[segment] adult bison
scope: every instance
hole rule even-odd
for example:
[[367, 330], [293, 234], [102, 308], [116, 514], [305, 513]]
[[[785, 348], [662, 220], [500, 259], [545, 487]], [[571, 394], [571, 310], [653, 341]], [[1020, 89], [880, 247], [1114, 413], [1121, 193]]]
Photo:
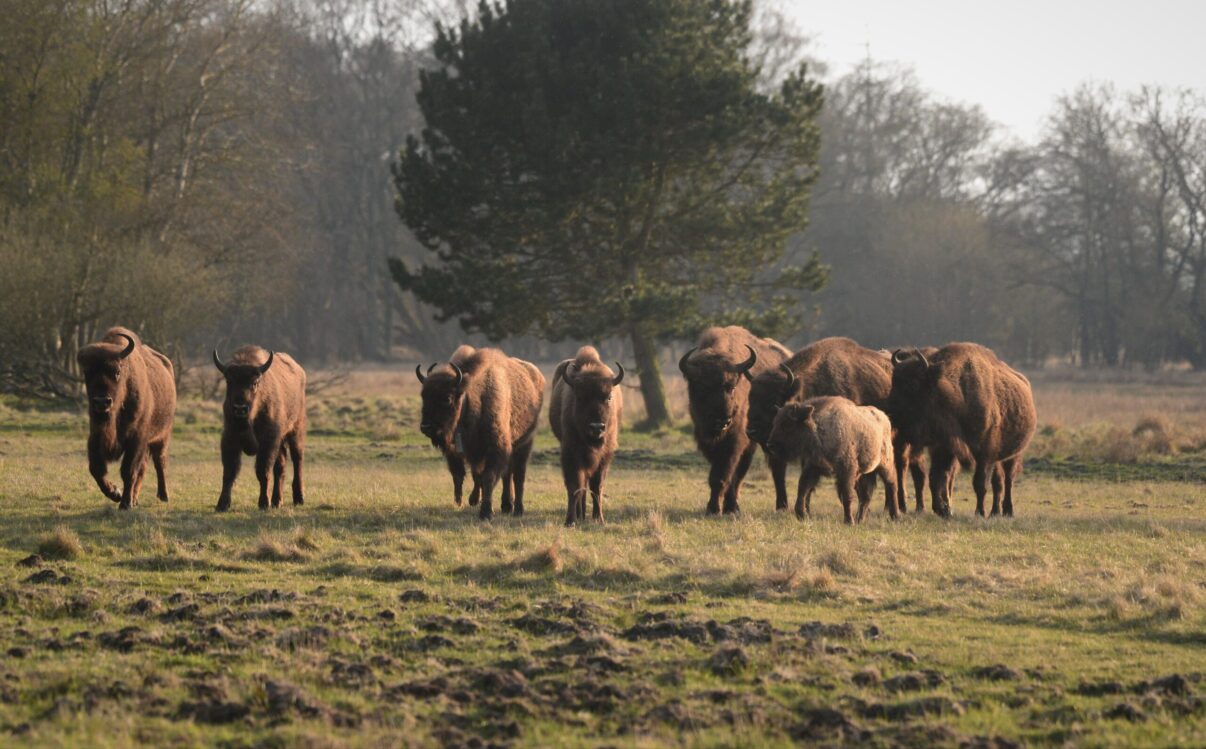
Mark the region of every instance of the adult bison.
[[[176, 401], [176, 390], [173, 366], [167, 357], [140, 342], [137, 335], [124, 327], [113, 327], [106, 332], [101, 341], [85, 346], [78, 352], [77, 359], [84, 378], [89, 406], [90, 428], [87, 446], [90, 472], [104, 495], [118, 504], [120, 510], [129, 510], [137, 501], [145, 474], [148, 454], [154, 464], [158, 481], [157, 498], [167, 503], [166, 467], [168, 448], [171, 439]], [[106, 478], [108, 462], [122, 459], [120, 472], [124, 487], [120, 493]]]
[[234, 352], [225, 364], [214, 350], [213, 362], [226, 381], [226, 395], [223, 406], [224, 422], [220, 445], [223, 468], [223, 483], [216, 510], [222, 512], [230, 508], [232, 487], [240, 471], [242, 454], [256, 457], [255, 469], [260, 485], [258, 506], [262, 510], [269, 508], [268, 481], [270, 469], [273, 477], [271, 507], [280, 506], [286, 453], [293, 459], [292, 499], [295, 506], [304, 503], [302, 471], [306, 425], [306, 406], [305, 401], [306, 373], [289, 354], [269, 351], [254, 345], [245, 345]]
[[480, 488], [480, 517], [487, 520], [493, 516], [493, 489], [500, 479], [503, 483], [501, 512], [522, 515], [525, 476], [542, 403], [545, 378], [533, 364], [511, 357], [496, 349], [478, 349], [460, 364], [454, 362], [430, 372], [423, 378], [421, 432], [446, 454], [450, 449], [463, 456]]
[[592, 519], [603, 521], [602, 502], [603, 486], [618, 444], [618, 436], [622, 413], [622, 392], [619, 386], [625, 375], [623, 366], [617, 362], [618, 373], [614, 373], [602, 362], [596, 348], [584, 345], [574, 358], [560, 363], [554, 373], [549, 419], [552, 430], [561, 445], [561, 465], [568, 498], [566, 525], [571, 526], [586, 516], [586, 495], [588, 488], [592, 498]]
[[[462, 506], [464, 480], [466, 473], [464, 455], [460, 453], [453, 442], [441, 442], [434, 445], [440, 449], [445, 458], [454, 486], [454, 502], [457, 507]], [[461, 345], [455, 350], [450, 358], [449, 362], [461, 368], [477, 349], [468, 345]], [[479, 503], [481, 489], [475, 475], [472, 488], [468, 500], [469, 506], [475, 506]], [[421, 384], [425, 382], [426, 378], [420, 365], [417, 365], [415, 370], [417, 378]], [[427, 374], [429, 376], [438, 364], [434, 363], [428, 367]]]
[[[845, 398], [856, 404], [884, 408], [891, 388], [892, 365], [889, 353], [869, 349], [846, 337], [829, 337], [814, 342], [794, 354], [776, 368], [765, 370], [752, 379], [749, 398], [749, 423], [747, 431], [751, 439], [765, 447], [777, 413], [784, 405], [824, 396], [837, 396]], [[911, 450], [907, 443], [899, 440], [895, 445], [896, 487], [898, 508], [902, 513], [906, 510], [903, 475], [907, 465], [911, 472], [917, 496], [918, 509], [922, 509], [926, 475], [920, 464], [920, 450]], [[776, 508], [787, 509], [786, 492], [779, 493], [777, 485]]]
[[892, 356], [894, 368], [887, 410], [895, 426], [911, 445], [929, 448], [931, 464], [930, 479], [933, 512], [949, 517], [951, 480], [956, 460], [973, 465], [973, 486], [977, 496], [977, 515], [983, 515], [988, 479], [992, 476], [993, 498], [992, 514], [1013, 515], [1012, 486], [1022, 466], [1022, 455], [1036, 430], [1037, 416], [1029, 380], [998, 359], [991, 350], [973, 343], [951, 343], [928, 355], [921, 351], [896, 350]]
[[[779, 365], [791, 355], [787, 349], [773, 339], [756, 337], [743, 327], [711, 327], [703, 332], [696, 346], [681, 356], [679, 367], [687, 382], [690, 409], [697, 445], [710, 464], [708, 514], [716, 514], [722, 511], [726, 514], [739, 512], [739, 491], [752, 459], [756, 444], [747, 436], [750, 380]], [[785, 462], [768, 455], [767, 462], [774, 482], [777, 501], [786, 507]]]

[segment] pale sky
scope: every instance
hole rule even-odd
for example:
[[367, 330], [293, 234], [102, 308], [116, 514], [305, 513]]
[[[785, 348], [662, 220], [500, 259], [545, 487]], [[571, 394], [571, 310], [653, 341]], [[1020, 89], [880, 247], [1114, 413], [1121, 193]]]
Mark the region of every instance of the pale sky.
[[1007, 0], [999, 3], [980, 0], [782, 0], [778, 2], [814, 40], [814, 56], [829, 63], [831, 75], [844, 74], [866, 57], [868, 43], [873, 60], [906, 64], [914, 69], [921, 84], [944, 99], [980, 104], [990, 117], [1024, 140], [1036, 137], [1056, 97], [1085, 81], [1112, 82], [1122, 91], [1148, 84], [1193, 88], [1206, 94], [1206, 0]]

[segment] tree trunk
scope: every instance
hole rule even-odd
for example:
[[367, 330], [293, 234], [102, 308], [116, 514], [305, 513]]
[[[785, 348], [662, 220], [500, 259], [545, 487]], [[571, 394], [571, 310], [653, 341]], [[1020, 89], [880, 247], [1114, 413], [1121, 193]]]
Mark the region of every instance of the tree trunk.
[[641, 424], [642, 428], [652, 429], [669, 425], [670, 421], [665, 388], [661, 376], [656, 344], [646, 332], [634, 328], [631, 335], [634, 348], [634, 358], [640, 377], [640, 387], [645, 406], [646, 420]]

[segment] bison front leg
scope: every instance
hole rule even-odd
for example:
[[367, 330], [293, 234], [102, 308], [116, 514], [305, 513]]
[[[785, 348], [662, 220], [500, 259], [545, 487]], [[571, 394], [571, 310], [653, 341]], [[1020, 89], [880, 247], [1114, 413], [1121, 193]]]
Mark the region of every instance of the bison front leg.
[[[916, 511], [920, 513], [924, 511], [924, 495], [926, 487], [926, 473], [922, 463], [920, 449], [912, 451], [909, 463], [909, 468], [915, 492], [915, 503]], [[903, 478], [901, 478], [901, 486], [899, 490], [903, 495]]]
[[278, 452], [273, 467], [273, 482], [271, 500], [271, 507], [276, 508], [280, 507], [282, 496], [282, 487], [286, 461], [285, 449], [282, 447]]
[[781, 459], [774, 458], [767, 454], [766, 459], [768, 468], [771, 474], [774, 486], [776, 499], [775, 506], [776, 511], [786, 511], [788, 504], [786, 485], [786, 462]]
[[163, 442], [157, 443], [150, 446], [150, 452], [157, 478], [157, 498], [162, 502], [168, 502], [169, 498], [166, 481], [166, 471], [167, 461], [168, 441], [166, 438]]
[[723, 514], [736, 514], [740, 512], [739, 503], [739, 495], [742, 484], [751, 464], [756, 447], [755, 443], [748, 442], [738, 461], [726, 491], [723, 509]]
[[94, 447], [90, 439], [89, 444], [89, 467], [90, 473], [104, 495], [113, 502], [118, 502], [122, 501], [122, 495], [112, 483], [107, 480], [108, 463], [100, 446]]
[[241, 442], [238, 436], [224, 429], [222, 436], [220, 448], [221, 458], [223, 466], [223, 482], [216, 508], [217, 512], [224, 512], [230, 509], [232, 487], [240, 471], [242, 456]]
[[454, 503], [456, 507], [462, 507], [462, 500], [463, 484], [466, 473], [464, 460], [460, 455], [450, 451], [445, 454], [446, 461], [448, 469], [453, 481], [454, 493]]
[[476, 474], [472, 474], [471, 477], [473, 486], [468, 499], [468, 505], [471, 507], [476, 506], [479, 504], [481, 497], [480, 477]]
[[931, 449], [930, 485], [932, 510], [935, 514], [945, 518], [950, 516], [950, 488], [953, 481], [954, 457], [948, 450], [936, 449]]
[[259, 509], [266, 511], [269, 507], [268, 483], [270, 470], [274, 470], [280, 450], [280, 444], [278, 440], [265, 437], [260, 442], [259, 449], [256, 455], [255, 473], [260, 486], [258, 505]]
[[836, 477], [836, 484], [840, 501], [843, 507], [844, 522], [848, 525], [854, 525], [855, 517], [853, 513], [853, 504], [859, 493], [858, 481], [859, 477], [855, 476], [853, 472], [839, 472]]
[[609, 469], [609, 463], [603, 463], [598, 468], [590, 480], [590, 489], [592, 497], [592, 519], [599, 522], [604, 522], [603, 507], [603, 488]]
[[984, 458], [976, 458], [973, 474], [973, 487], [976, 497], [976, 515], [980, 517], [985, 517], [985, 502], [988, 486], [988, 478], [989, 472], [994, 470], [994, 464]]
[[123, 483], [123, 489], [120, 499], [119, 510], [129, 510], [136, 501], [141, 481], [141, 475], [145, 472], [146, 452], [146, 445], [126, 445], [121, 466], [121, 475]]
[[899, 497], [899, 488], [896, 483], [898, 472], [894, 467], [890, 470], [882, 465], [877, 472], [885, 487], [885, 507], [889, 515], [894, 520], [898, 520], [901, 514], [901, 507], [898, 503]]
[[588, 491], [588, 481], [586, 473], [577, 466], [572, 464], [568, 461], [562, 461], [563, 476], [567, 494], [567, 512], [565, 522], [566, 527], [572, 527], [580, 520], [585, 520], [585, 497]]
[[810, 513], [810, 499], [821, 477], [820, 472], [810, 466], [803, 466], [798, 484], [795, 508], [795, 515], [802, 520]]
[[896, 502], [900, 513], [908, 512], [905, 491], [904, 473], [906, 468], [910, 463], [912, 450], [908, 443], [897, 435], [893, 442], [893, 450], [895, 474], [895, 484], [897, 488]]

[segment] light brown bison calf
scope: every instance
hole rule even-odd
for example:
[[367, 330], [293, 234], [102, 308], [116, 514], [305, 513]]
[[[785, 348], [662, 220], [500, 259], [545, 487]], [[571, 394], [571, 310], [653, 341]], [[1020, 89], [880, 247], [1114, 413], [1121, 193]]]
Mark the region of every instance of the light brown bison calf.
[[306, 425], [305, 395], [306, 373], [288, 354], [268, 351], [252, 344], [236, 350], [225, 364], [214, 350], [213, 361], [226, 380], [226, 395], [223, 406], [224, 422], [220, 446], [223, 469], [223, 482], [216, 510], [222, 512], [230, 509], [231, 490], [241, 468], [241, 454], [256, 457], [255, 469], [260, 488], [258, 505], [261, 510], [269, 508], [268, 479], [270, 469], [273, 477], [271, 507], [280, 506], [286, 455], [291, 456], [293, 465], [292, 499], [294, 505], [302, 505], [304, 501], [302, 470]]
[[[800, 459], [802, 469], [795, 509], [797, 516], [802, 518], [810, 512], [810, 496], [822, 476], [835, 477], [838, 494], [843, 506], [845, 523], [865, 520], [877, 476], [883, 481], [885, 488], [885, 506], [892, 519], [898, 518], [892, 424], [884, 412], [872, 406], [860, 406], [843, 397], [821, 397], [785, 405], [776, 415], [768, 442], [768, 451], [785, 460]], [[852, 512], [852, 503], [856, 495], [859, 501], [857, 517]]]
[[[433, 440], [433, 444], [441, 451], [445, 458], [454, 486], [454, 504], [459, 508], [462, 504], [464, 479], [466, 474], [465, 461], [464, 455], [460, 453], [453, 442], [437, 442]], [[476, 351], [473, 346], [461, 345], [455, 350], [450, 358], [449, 363], [461, 368]], [[480, 486], [475, 475], [472, 488], [468, 501], [469, 506], [476, 506], [480, 498]], [[415, 372], [418, 379], [421, 384], [427, 379], [421, 367], [417, 364]], [[438, 364], [434, 363], [428, 367], [427, 374], [429, 376]]]
[[552, 430], [561, 445], [561, 465], [568, 498], [566, 525], [571, 526], [586, 516], [586, 495], [588, 487], [593, 501], [592, 518], [598, 521], [603, 521], [602, 500], [603, 486], [618, 444], [618, 436], [622, 412], [622, 392], [619, 386], [624, 377], [624, 367], [617, 362], [618, 374], [614, 373], [602, 362], [596, 349], [585, 345], [578, 352], [575, 358], [561, 362], [555, 370], [549, 419]]
[[[165, 503], [169, 499], [166, 481], [167, 452], [171, 438], [176, 400], [176, 392], [173, 366], [167, 357], [143, 344], [131, 330], [115, 326], [107, 331], [101, 341], [82, 348], [77, 355], [88, 397], [90, 424], [88, 451], [90, 472], [104, 495], [119, 505], [119, 509], [129, 510], [137, 501], [145, 473], [148, 454], [154, 464], [158, 482], [157, 497]], [[121, 458], [120, 471], [124, 487], [120, 493], [106, 478], [108, 462]]]
[[493, 489], [499, 480], [503, 481], [502, 512], [522, 515], [525, 478], [542, 403], [545, 379], [535, 365], [509, 356], [496, 349], [478, 349], [461, 364], [454, 363], [427, 373], [422, 386], [421, 432], [446, 454], [452, 450], [464, 457], [481, 492], [480, 519], [490, 519], [493, 515]]

